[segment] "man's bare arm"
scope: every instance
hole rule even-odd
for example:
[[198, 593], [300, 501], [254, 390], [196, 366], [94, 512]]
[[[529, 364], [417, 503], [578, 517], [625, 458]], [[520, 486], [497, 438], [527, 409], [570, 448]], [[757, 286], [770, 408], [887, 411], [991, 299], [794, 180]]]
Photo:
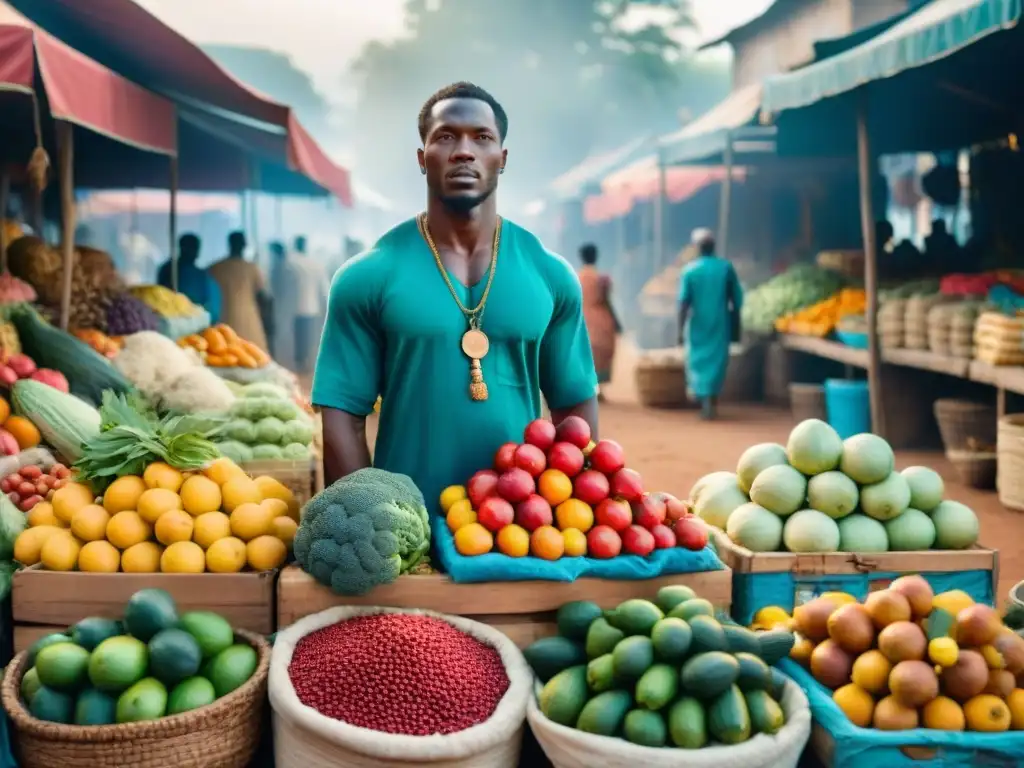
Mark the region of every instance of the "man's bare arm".
[[356, 415], [334, 408], [322, 408], [325, 482], [328, 486], [339, 479], [360, 469], [371, 466], [371, 460], [366, 433], [366, 417]]
[[552, 409], [551, 413], [553, 423], [557, 425], [566, 418], [573, 415], [581, 417], [589, 424], [591, 429], [592, 439], [596, 441], [598, 439], [599, 417], [599, 409], [597, 397], [593, 397], [574, 406], [564, 409]]

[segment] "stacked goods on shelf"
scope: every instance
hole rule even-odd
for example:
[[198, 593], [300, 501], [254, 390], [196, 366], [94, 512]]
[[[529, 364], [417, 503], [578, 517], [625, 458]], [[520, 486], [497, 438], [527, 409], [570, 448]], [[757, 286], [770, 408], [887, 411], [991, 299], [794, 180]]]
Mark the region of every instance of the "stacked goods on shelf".
[[204, 330], [201, 334], [189, 335], [179, 339], [179, 345], [194, 349], [202, 354], [206, 365], [217, 368], [229, 368], [238, 367], [250, 369], [262, 368], [270, 363], [270, 358], [265, 352], [252, 342], [240, 338], [228, 325], [220, 324]]
[[929, 326], [929, 314], [933, 308], [950, 303], [950, 297], [938, 293], [926, 295], [917, 295], [907, 299], [904, 322], [905, 345], [907, 349], [925, 350], [929, 348], [928, 330]]
[[1024, 365], [1024, 316], [1008, 316], [998, 312], [986, 311], [980, 314], [975, 325], [974, 336], [976, 359], [994, 366], [1011, 366]]
[[780, 332], [825, 338], [835, 330], [842, 319], [848, 316], [863, 315], [866, 305], [866, 293], [861, 289], [846, 288], [829, 298], [793, 313], [788, 314], [775, 321], [775, 329]]
[[306, 460], [310, 458], [310, 449], [315, 433], [313, 421], [286, 391], [276, 385], [258, 383], [241, 387], [235, 401], [228, 411], [230, 420], [219, 434], [217, 446], [223, 455], [230, 457], [239, 463], [264, 460]]
[[94, 350], [108, 359], [114, 359], [123, 347], [123, 337], [111, 337], [101, 331], [94, 329], [75, 329], [72, 332], [75, 337], [86, 343]]
[[794, 267], [747, 292], [743, 302], [742, 317], [744, 329], [756, 333], [770, 334], [776, 321], [781, 317], [822, 301], [837, 293], [844, 285], [844, 279], [836, 273], [806, 264]]
[[880, 346], [886, 349], [898, 349], [904, 346], [906, 337], [905, 332], [905, 321], [906, 299], [900, 298], [882, 299], [881, 296], [877, 316], [877, 325]]
[[772, 443], [757, 444], [742, 454], [735, 473], [717, 472], [700, 479], [690, 494], [697, 515], [709, 524], [722, 529], [733, 542], [753, 552], [870, 552], [967, 549], [978, 543], [979, 521], [973, 510], [958, 502], [944, 499], [944, 485], [940, 476], [930, 468], [915, 466], [896, 472], [893, 451], [885, 440], [873, 434], [858, 434], [843, 441], [831, 426], [813, 418], [798, 424], [791, 433], [786, 446]]
[[928, 313], [928, 343], [930, 351], [937, 354], [962, 359], [974, 359], [974, 328], [978, 315], [985, 305], [981, 302], [973, 301], [952, 301], [934, 306]]
[[134, 286], [130, 290], [132, 296], [144, 303], [158, 317], [158, 327], [150, 330], [158, 330], [169, 338], [176, 339], [203, 331], [210, 325], [210, 316], [205, 309], [194, 304], [186, 296], [159, 285]]
[[924, 279], [904, 283], [879, 291], [878, 331], [881, 345], [885, 348], [894, 349], [907, 347], [908, 329], [911, 333], [911, 343], [917, 345], [912, 348], [922, 348], [922, 337], [926, 337], [926, 311], [923, 316], [918, 308], [911, 313], [911, 323], [908, 328], [907, 312], [912, 300], [934, 296], [939, 292], [939, 282], [932, 279]]
[[585, 556], [604, 560], [624, 554], [646, 557], [656, 550], [680, 547], [695, 551], [704, 550], [708, 540], [706, 528], [693, 517], [687, 504], [666, 493], [644, 491], [640, 474], [627, 467], [623, 448], [612, 439], [592, 443], [590, 427], [585, 420], [572, 415], [555, 426], [550, 420], [538, 419], [526, 426], [523, 443], [506, 443], [498, 449], [492, 467], [475, 473], [464, 486], [453, 486], [442, 492], [440, 504], [459, 555], [476, 556], [495, 551], [514, 558], [530, 555], [545, 560]]

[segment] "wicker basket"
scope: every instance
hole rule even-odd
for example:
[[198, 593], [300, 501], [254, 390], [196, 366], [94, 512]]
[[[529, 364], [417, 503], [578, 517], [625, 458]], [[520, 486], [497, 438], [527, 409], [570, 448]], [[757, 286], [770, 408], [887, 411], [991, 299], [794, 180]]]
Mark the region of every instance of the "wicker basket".
[[819, 384], [791, 383], [789, 387], [791, 414], [794, 420], [800, 422], [810, 419], [818, 419], [824, 421], [826, 417], [825, 396], [824, 386]]
[[974, 446], [985, 448], [996, 444], [996, 413], [994, 407], [969, 401], [953, 399], [940, 399], [935, 401], [934, 409], [945, 451], [962, 451]]
[[279, 481], [292, 492], [300, 506], [304, 506], [310, 499], [314, 493], [316, 469], [316, 464], [320, 459], [315, 456], [309, 459], [301, 460], [264, 460], [247, 462], [241, 465], [243, 470], [252, 477], [269, 476]]
[[147, 722], [99, 726], [65, 725], [42, 721], [32, 717], [21, 701], [19, 689], [27, 662], [27, 652], [20, 653], [6, 669], [0, 693], [4, 708], [11, 722], [19, 766], [23, 768], [180, 768], [244, 768], [249, 765], [260, 743], [271, 651], [269, 644], [260, 636], [236, 628], [235, 634], [258, 650], [259, 662], [254, 675], [237, 690], [200, 709]]
[[635, 384], [640, 402], [644, 407], [659, 408], [684, 408], [688, 406], [687, 389], [684, 363], [681, 349], [670, 349], [647, 353], [642, 356], [635, 367]]
[[1000, 503], [1010, 509], [1024, 512], [1024, 414], [1007, 415], [999, 420], [997, 447], [997, 478], [996, 482]]
[[974, 488], [984, 490], [991, 490], [995, 488], [997, 471], [997, 462], [998, 454], [994, 452], [980, 452], [957, 450], [946, 451], [947, 458], [955, 469], [962, 484]]

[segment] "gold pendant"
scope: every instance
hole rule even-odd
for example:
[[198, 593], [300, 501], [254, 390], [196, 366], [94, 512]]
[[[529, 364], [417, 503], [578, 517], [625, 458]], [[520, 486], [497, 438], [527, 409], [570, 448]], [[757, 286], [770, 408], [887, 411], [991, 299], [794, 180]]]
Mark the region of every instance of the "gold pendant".
[[461, 347], [465, 355], [471, 359], [482, 360], [487, 354], [489, 350], [489, 340], [484, 332], [476, 328], [472, 328], [465, 332], [461, 341]]
[[479, 359], [475, 358], [471, 360], [471, 381], [469, 389], [472, 401], [486, 401], [488, 398], [488, 389], [486, 384], [483, 379], [481, 364]]

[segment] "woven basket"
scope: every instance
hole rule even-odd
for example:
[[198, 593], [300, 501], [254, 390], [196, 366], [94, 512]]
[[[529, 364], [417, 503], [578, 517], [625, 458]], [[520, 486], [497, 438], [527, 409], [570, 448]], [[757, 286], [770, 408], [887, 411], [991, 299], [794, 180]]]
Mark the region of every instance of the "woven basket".
[[942, 439], [946, 451], [964, 451], [973, 445], [990, 446], [996, 444], [996, 413], [994, 408], [984, 404], [954, 399], [939, 399], [934, 402], [934, 411]]
[[[338, 607], [305, 617], [277, 634], [270, 668], [268, 688], [273, 715], [276, 768], [405, 768], [409, 766], [428, 765], [438, 768], [517, 768], [520, 756], [527, 704], [533, 684], [533, 674], [519, 649], [501, 632], [487, 625], [467, 619], [423, 610], [404, 610], [381, 607]], [[400, 613], [430, 616], [444, 621], [494, 648], [500, 653], [510, 684], [490, 719], [460, 732], [447, 735], [415, 736], [381, 733], [332, 719], [301, 703], [292, 685], [288, 671], [296, 643], [314, 631], [351, 618], [386, 613]]]
[[249, 765], [259, 745], [271, 652], [269, 644], [260, 636], [236, 628], [235, 634], [258, 650], [259, 662], [254, 675], [235, 691], [200, 709], [147, 722], [99, 726], [65, 725], [42, 721], [32, 717], [22, 702], [19, 690], [27, 661], [27, 652], [20, 653], [6, 669], [0, 693], [5, 711], [10, 719], [20, 768], [218, 768], [244, 768]]
[[1000, 502], [1004, 506], [1012, 510], [1024, 512], [1024, 413], [1005, 416], [999, 420], [997, 448], [997, 477], [996, 484]]
[[955, 450], [946, 451], [946, 456], [955, 469], [962, 484], [981, 490], [991, 490], [995, 488], [996, 482], [998, 453], [992, 452], [979, 452]]
[[685, 366], [680, 348], [646, 353], [637, 363], [634, 371], [635, 383], [640, 403], [645, 407], [658, 408], [684, 408], [688, 406]]
[[824, 386], [818, 384], [792, 383], [789, 385], [790, 405], [793, 418], [797, 423], [810, 419], [826, 420], [825, 395]]

